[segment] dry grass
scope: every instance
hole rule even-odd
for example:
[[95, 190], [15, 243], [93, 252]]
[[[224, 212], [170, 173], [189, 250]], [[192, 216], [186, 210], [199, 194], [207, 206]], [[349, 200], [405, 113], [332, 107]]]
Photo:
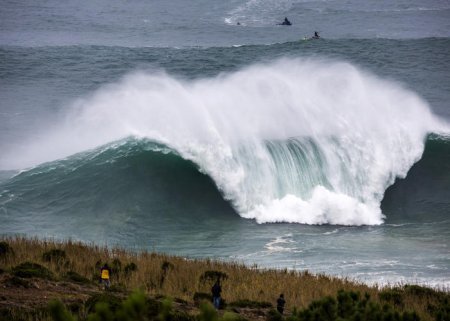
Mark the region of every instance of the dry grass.
[[[316, 275], [306, 272], [296, 272], [284, 270], [263, 270], [238, 264], [208, 260], [190, 260], [178, 257], [146, 252], [134, 253], [123, 249], [94, 246], [71, 241], [59, 242], [16, 237], [14, 238], [2, 238], [14, 249], [14, 255], [9, 255], [7, 259], [0, 260], [0, 268], [7, 270], [25, 261], [30, 261], [38, 263], [46, 267], [61, 279], [67, 271], [73, 271], [91, 280], [97, 280], [99, 276], [98, 263], [102, 264], [106, 262], [111, 266], [114, 259], [121, 260], [122, 272], [112, 276], [112, 284], [130, 290], [140, 288], [150, 295], [164, 295], [182, 299], [192, 303], [195, 292], [210, 292], [211, 282], [201, 282], [200, 280], [205, 271], [220, 271], [228, 274], [228, 279], [222, 282], [222, 296], [228, 302], [246, 299], [254, 301], [274, 303], [281, 292], [285, 294], [287, 311], [293, 308], [304, 308], [313, 301], [329, 295], [334, 297], [340, 289], [369, 294], [374, 300], [378, 301], [381, 289], [352, 281], [321, 275]], [[429, 318], [426, 310], [432, 298], [425, 300], [413, 295], [404, 297], [401, 309], [417, 311], [425, 321]], [[43, 260], [43, 253], [53, 249], [60, 249], [66, 252], [66, 259], [62, 262], [47, 262]], [[137, 270], [127, 275], [123, 272], [123, 268], [132, 262], [137, 265]], [[162, 267], [165, 262], [170, 262], [169, 267], [165, 272]]]

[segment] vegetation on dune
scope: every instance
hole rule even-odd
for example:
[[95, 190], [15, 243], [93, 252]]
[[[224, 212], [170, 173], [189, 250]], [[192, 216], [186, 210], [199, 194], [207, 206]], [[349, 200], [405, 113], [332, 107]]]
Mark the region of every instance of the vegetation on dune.
[[[266, 317], [266, 321], [354, 321], [358, 320], [403, 321], [417, 321], [421, 320], [420, 316], [415, 312], [406, 311], [402, 312], [396, 311], [394, 307], [386, 304], [382, 305], [371, 300], [368, 294], [361, 297], [359, 293], [348, 291], [340, 291], [336, 297], [327, 297], [314, 301], [305, 309], [295, 310], [288, 316], [284, 317], [274, 309], [269, 310]], [[220, 315], [208, 301], [202, 301], [198, 314], [192, 315], [174, 310], [170, 299], [166, 299], [158, 304], [154, 304], [141, 292], [135, 292], [130, 297], [118, 304], [104, 298], [96, 303], [95, 308], [87, 317], [88, 321], [100, 320], [105, 321], [132, 321], [136, 320], [183, 321], [245, 321], [245, 317], [231, 311], [226, 311]], [[50, 304], [50, 312], [54, 321], [76, 319], [69, 313], [61, 302], [57, 301]], [[448, 320], [448, 315], [436, 315], [436, 320]]]
[[[178, 320], [219, 321], [246, 320], [291, 321], [328, 320], [332, 321], [361, 320], [435, 320], [439, 321], [450, 320], [450, 297], [448, 293], [414, 285], [409, 285], [387, 288], [370, 287], [364, 284], [326, 276], [286, 270], [266, 270], [235, 263], [230, 263], [207, 260], [195, 260], [147, 252], [136, 253], [116, 248], [111, 249], [69, 241], [62, 243], [21, 238], [11, 238], [0, 241], [0, 320], [119, 320]], [[222, 283], [223, 310], [217, 312], [209, 303], [211, 299], [211, 286], [219, 278]], [[111, 269], [111, 287], [105, 292], [99, 283], [100, 267], [107, 262]], [[280, 292], [285, 294], [286, 308], [283, 316], [272, 308]]]
[[9, 255], [10, 256], [14, 254], [14, 252], [12, 248], [9, 244], [9, 243], [5, 241], [1, 241], [0, 244], [0, 260], [6, 261]]
[[39, 264], [27, 261], [27, 262], [22, 263], [12, 268], [12, 273], [13, 271], [14, 276], [24, 278], [34, 278], [32, 277], [41, 278], [52, 279], [53, 277], [53, 273], [46, 268]]

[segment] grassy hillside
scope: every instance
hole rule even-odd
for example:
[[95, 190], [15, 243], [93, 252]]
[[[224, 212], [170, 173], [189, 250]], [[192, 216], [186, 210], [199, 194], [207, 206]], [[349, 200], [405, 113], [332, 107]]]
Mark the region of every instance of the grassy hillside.
[[310, 309], [333, 309], [333, 303], [325, 300], [334, 300], [334, 308], [338, 309], [342, 300], [347, 300], [347, 305], [356, 305], [368, 299], [371, 304], [391, 309], [398, 314], [414, 311], [420, 320], [445, 320], [449, 307], [449, 294], [417, 286], [400, 286], [395, 288], [383, 289], [343, 279], [308, 273], [283, 270], [268, 270], [245, 266], [241, 264], [206, 260], [195, 260], [155, 253], [143, 252], [137, 253], [117, 248], [109, 248], [69, 241], [59, 242], [20, 238], [0, 238], [0, 317], [20, 317], [30, 320], [50, 320], [48, 306], [51, 299], [58, 299], [81, 320], [87, 317], [89, 308], [85, 305], [93, 298], [106, 293], [99, 283], [100, 268], [106, 261], [112, 269], [111, 286], [107, 293], [117, 299], [117, 307], [134, 290], [139, 289], [142, 294], [161, 303], [163, 298], [173, 298], [174, 309], [193, 316], [199, 315], [198, 302], [203, 298], [209, 299], [211, 285], [219, 275], [222, 279], [222, 295], [226, 307], [242, 314], [244, 319], [258, 319], [275, 317], [269, 313], [280, 293], [284, 293], [286, 304], [285, 316], [302, 320], [301, 312]]

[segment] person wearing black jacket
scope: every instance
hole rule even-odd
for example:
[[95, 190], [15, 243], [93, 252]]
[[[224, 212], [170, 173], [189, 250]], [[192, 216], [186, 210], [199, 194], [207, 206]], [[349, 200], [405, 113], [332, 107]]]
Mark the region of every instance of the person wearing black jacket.
[[279, 298], [277, 300], [277, 309], [280, 314], [283, 314], [284, 308], [285, 303], [284, 294], [280, 294]]
[[222, 291], [219, 280], [217, 280], [211, 289], [213, 300], [214, 307], [217, 309], [219, 309], [221, 300], [221, 291]]

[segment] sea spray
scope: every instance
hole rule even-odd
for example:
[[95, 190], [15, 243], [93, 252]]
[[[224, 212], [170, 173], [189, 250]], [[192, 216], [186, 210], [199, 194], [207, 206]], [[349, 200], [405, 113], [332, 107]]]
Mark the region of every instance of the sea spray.
[[[130, 136], [143, 138], [164, 144], [195, 164], [213, 179], [225, 198], [231, 201], [238, 213], [259, 222], [294, 222], [310, 224], [336, 224], [349, 225], [380, 224], [384, 221], [380, 205], [385, 189], [398, 177], [404, 177], [409, 169], [422, 155], [426, 134], [435, 130], [438, 125], [425, 102], [416, 95], [393, 82], [379, 79], [348, 63], [325, 60], [297, 59], [282, 59], [267, 65], [254, 65], [234, 73], [222, 74], [215, 78], [184, 81], [163, 73], [137, 73], [127, 76], [119, 83], [106, 86], [91, 96], [77, 101], [65, 123], [42, 134], [38, 148], [33, 141], [25, 153], [15, 154], [9, 161], [22, 167], [67, 156]], [[6, 156], [3, 166], [9, 164]]]

